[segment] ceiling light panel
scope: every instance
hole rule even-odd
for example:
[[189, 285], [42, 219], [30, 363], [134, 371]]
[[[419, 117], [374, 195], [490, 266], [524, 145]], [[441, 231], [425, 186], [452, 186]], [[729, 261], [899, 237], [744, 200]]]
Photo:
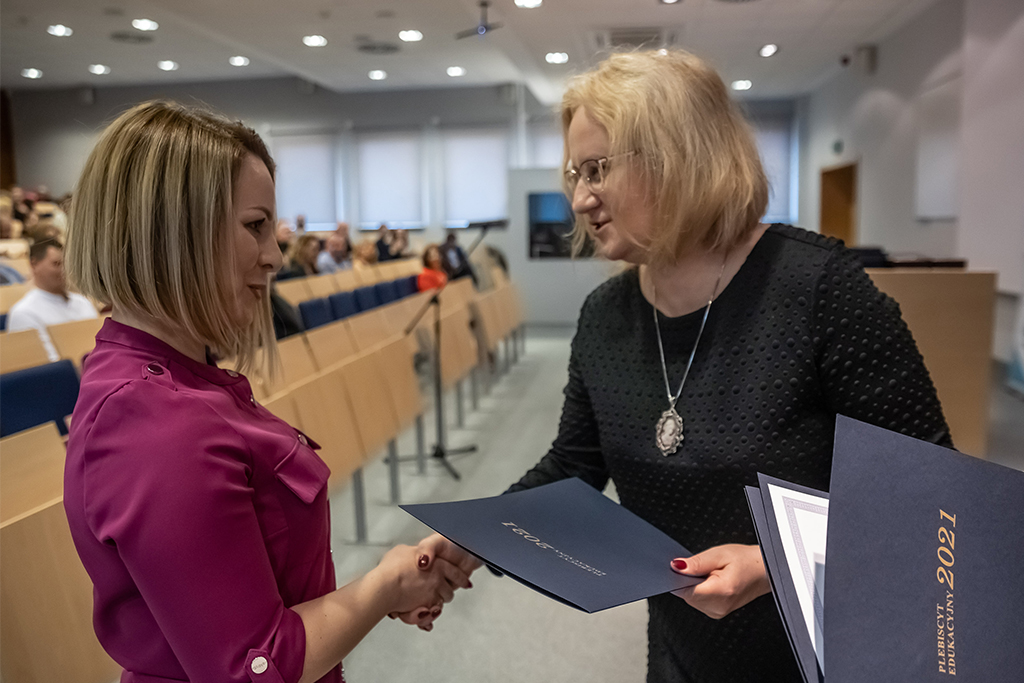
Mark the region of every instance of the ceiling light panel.
[[48, 26], [47, 31], [49, 34], [57, 37], [68, 37], [73, 34], [73, 30], [65, 25], [59, 24]]
[[449, 66], [446, 71], [447, 75], [451, 77], [463, 77], [466, 73], [466, 69], [460, 66]]
[[749, 80], [744, 79], [740, 80], [736, 80], [731, 83], [732, 89], [738, 91], [743, 91], [750, 90], [752, 86], [752, 82]]
[[546, 62], [550, 64], [566, 64], [569, 59], [568, 54], [564, 52], [548, 52], [545, 57]]
[[399, 38], [405, 42], [418, 42], [423, 39], [423, 35], [420, 31], [412, 29], [399, 31]]
[[157, 63], [158, 68], [164, 71], [175, 71], [179, 69], [179, 65], [177, 62], [170, 60], [162, 60]]
[[237, 55], [229, 58], [229, 63], [233, 66], [238, 67], [242, 67], [250, 65], [250, 61], [246, 56]]
[[25, 78], [32, 79], [38, 79], [42, 77], [44, 73], [40, 70], [35, 68], [26, 68], [21, 71], [21, 75]]
[[760, 56], [766, 58], [770, 57], [774, 55], [778, 52], [778, 46], [774, 44], [765, 44], [759, 51]]
[[88, 68], [89, 72], [95, 75], [106, 75], [111, 73], [111, 69], [109, 66], [101, 64], [91, 64]]
[[145, 18], [140, 19], [136, 19], [132, 21], [132, 26], [136, 29], [142, 31], [155, 31], [159, 28], [159, 24], [155, 21]]
[[309, 47], [323, 47], [327, 45], [327, 39], [323, 36], [314, 34], [305, 36], [302, 38], [304, 44]]
[[542, 4], [542, 0], [515, 0], [515, 5], [520, 8], [531, 9], [540, 7]]
[[372, 70], [367, 74], [371, 80], [379, 81], [383, 80], [387, 78], [387, 73], [382, 70]]

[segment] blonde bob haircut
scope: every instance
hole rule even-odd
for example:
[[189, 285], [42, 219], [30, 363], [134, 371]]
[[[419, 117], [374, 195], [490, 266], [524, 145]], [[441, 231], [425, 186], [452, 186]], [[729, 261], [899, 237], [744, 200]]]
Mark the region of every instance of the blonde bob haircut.
[[[655, 222], [649, 240], [642, 244], [653, 263], [669, 263], [692, 251], [735, 247], [751, 234], [768, 207], [768, 184], [750, 127], [716, 71], [702, 60], [683, 50], [655, 50], [611, 55], [591, 71], [573, 78], [561, 104], [562, 127], [566, 140], [570, 123], [578, 108], [585, 107], [590, 117], [608, 132], [611, 147], [608, 154], [632, 153], [631, 162], [637, 165], [655, 211]], [[580, 216], [573, 234], [574, 253], [579, 253], [587, 241], [587, 220]], [[572, 164], [565, 146], [565, 169]]]
[[273, 177], [275, 166], [264, 143], [253, 130], [216, 114], [169, 102], [155, 101], [138, 105], [118, 117], [102, 135], [86, 163], [71, 202], [65, 259], [67, 276], [84, 295], [119, 309], [152, 319], [210, 347], [221, 358], [233, 358], [241, 372], [273, 368], [277, 359], [268, 288], [260, 313], [245, 327], [230, 316], [232, 291], [225, 275], [233, 271], [235, 254], [230, 249], [233, 182], [245, 157], [251, 154], [262, 160]]

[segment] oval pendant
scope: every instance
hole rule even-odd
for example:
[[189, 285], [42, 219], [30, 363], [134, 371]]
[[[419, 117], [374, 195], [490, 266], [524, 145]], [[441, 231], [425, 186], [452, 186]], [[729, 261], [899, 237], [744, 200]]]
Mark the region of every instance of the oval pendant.
[[673, 406], [663, 413], [657, 424], [656, 431], [656, 444], [664, 456], [669, 456], [676, 452], [683, 440], [683, 420], [675, 410]]

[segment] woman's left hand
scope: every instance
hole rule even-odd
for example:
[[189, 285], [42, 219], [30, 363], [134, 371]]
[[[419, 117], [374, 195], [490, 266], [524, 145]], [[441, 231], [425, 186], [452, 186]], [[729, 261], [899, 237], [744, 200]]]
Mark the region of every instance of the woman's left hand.
[[760, 548], [756, 545], [729, 544], [714, 547], [688, 558], [680, 558], [672, 561], [672, 569], [678, 573], [691, 576], [707, 576], [704, 581], [696, 585], [672, 592], [701, 612], [714, 619], [720, 619], [771, 590], [764, 567]]

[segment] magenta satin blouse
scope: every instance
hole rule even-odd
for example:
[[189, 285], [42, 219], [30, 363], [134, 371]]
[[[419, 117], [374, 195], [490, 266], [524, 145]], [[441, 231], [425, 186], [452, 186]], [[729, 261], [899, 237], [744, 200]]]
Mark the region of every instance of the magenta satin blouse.
[[[192, 360], [147, 333], [107, 319], [86, 362], [68, 443], [64, 503], [76, 548], [94, 584], [94, 625], [101, 645], [125, 670], [121, 683], [181, 681], [292, 683], [301, 676], [305, 650], [304, 627], [291, 606], [323, 595], [335, 588], [327, 497], [328, 468], [312, 449], [317, 446], [257, 403], [244, 376]], [[340, 665], [322, 681], [343, 681]]]

